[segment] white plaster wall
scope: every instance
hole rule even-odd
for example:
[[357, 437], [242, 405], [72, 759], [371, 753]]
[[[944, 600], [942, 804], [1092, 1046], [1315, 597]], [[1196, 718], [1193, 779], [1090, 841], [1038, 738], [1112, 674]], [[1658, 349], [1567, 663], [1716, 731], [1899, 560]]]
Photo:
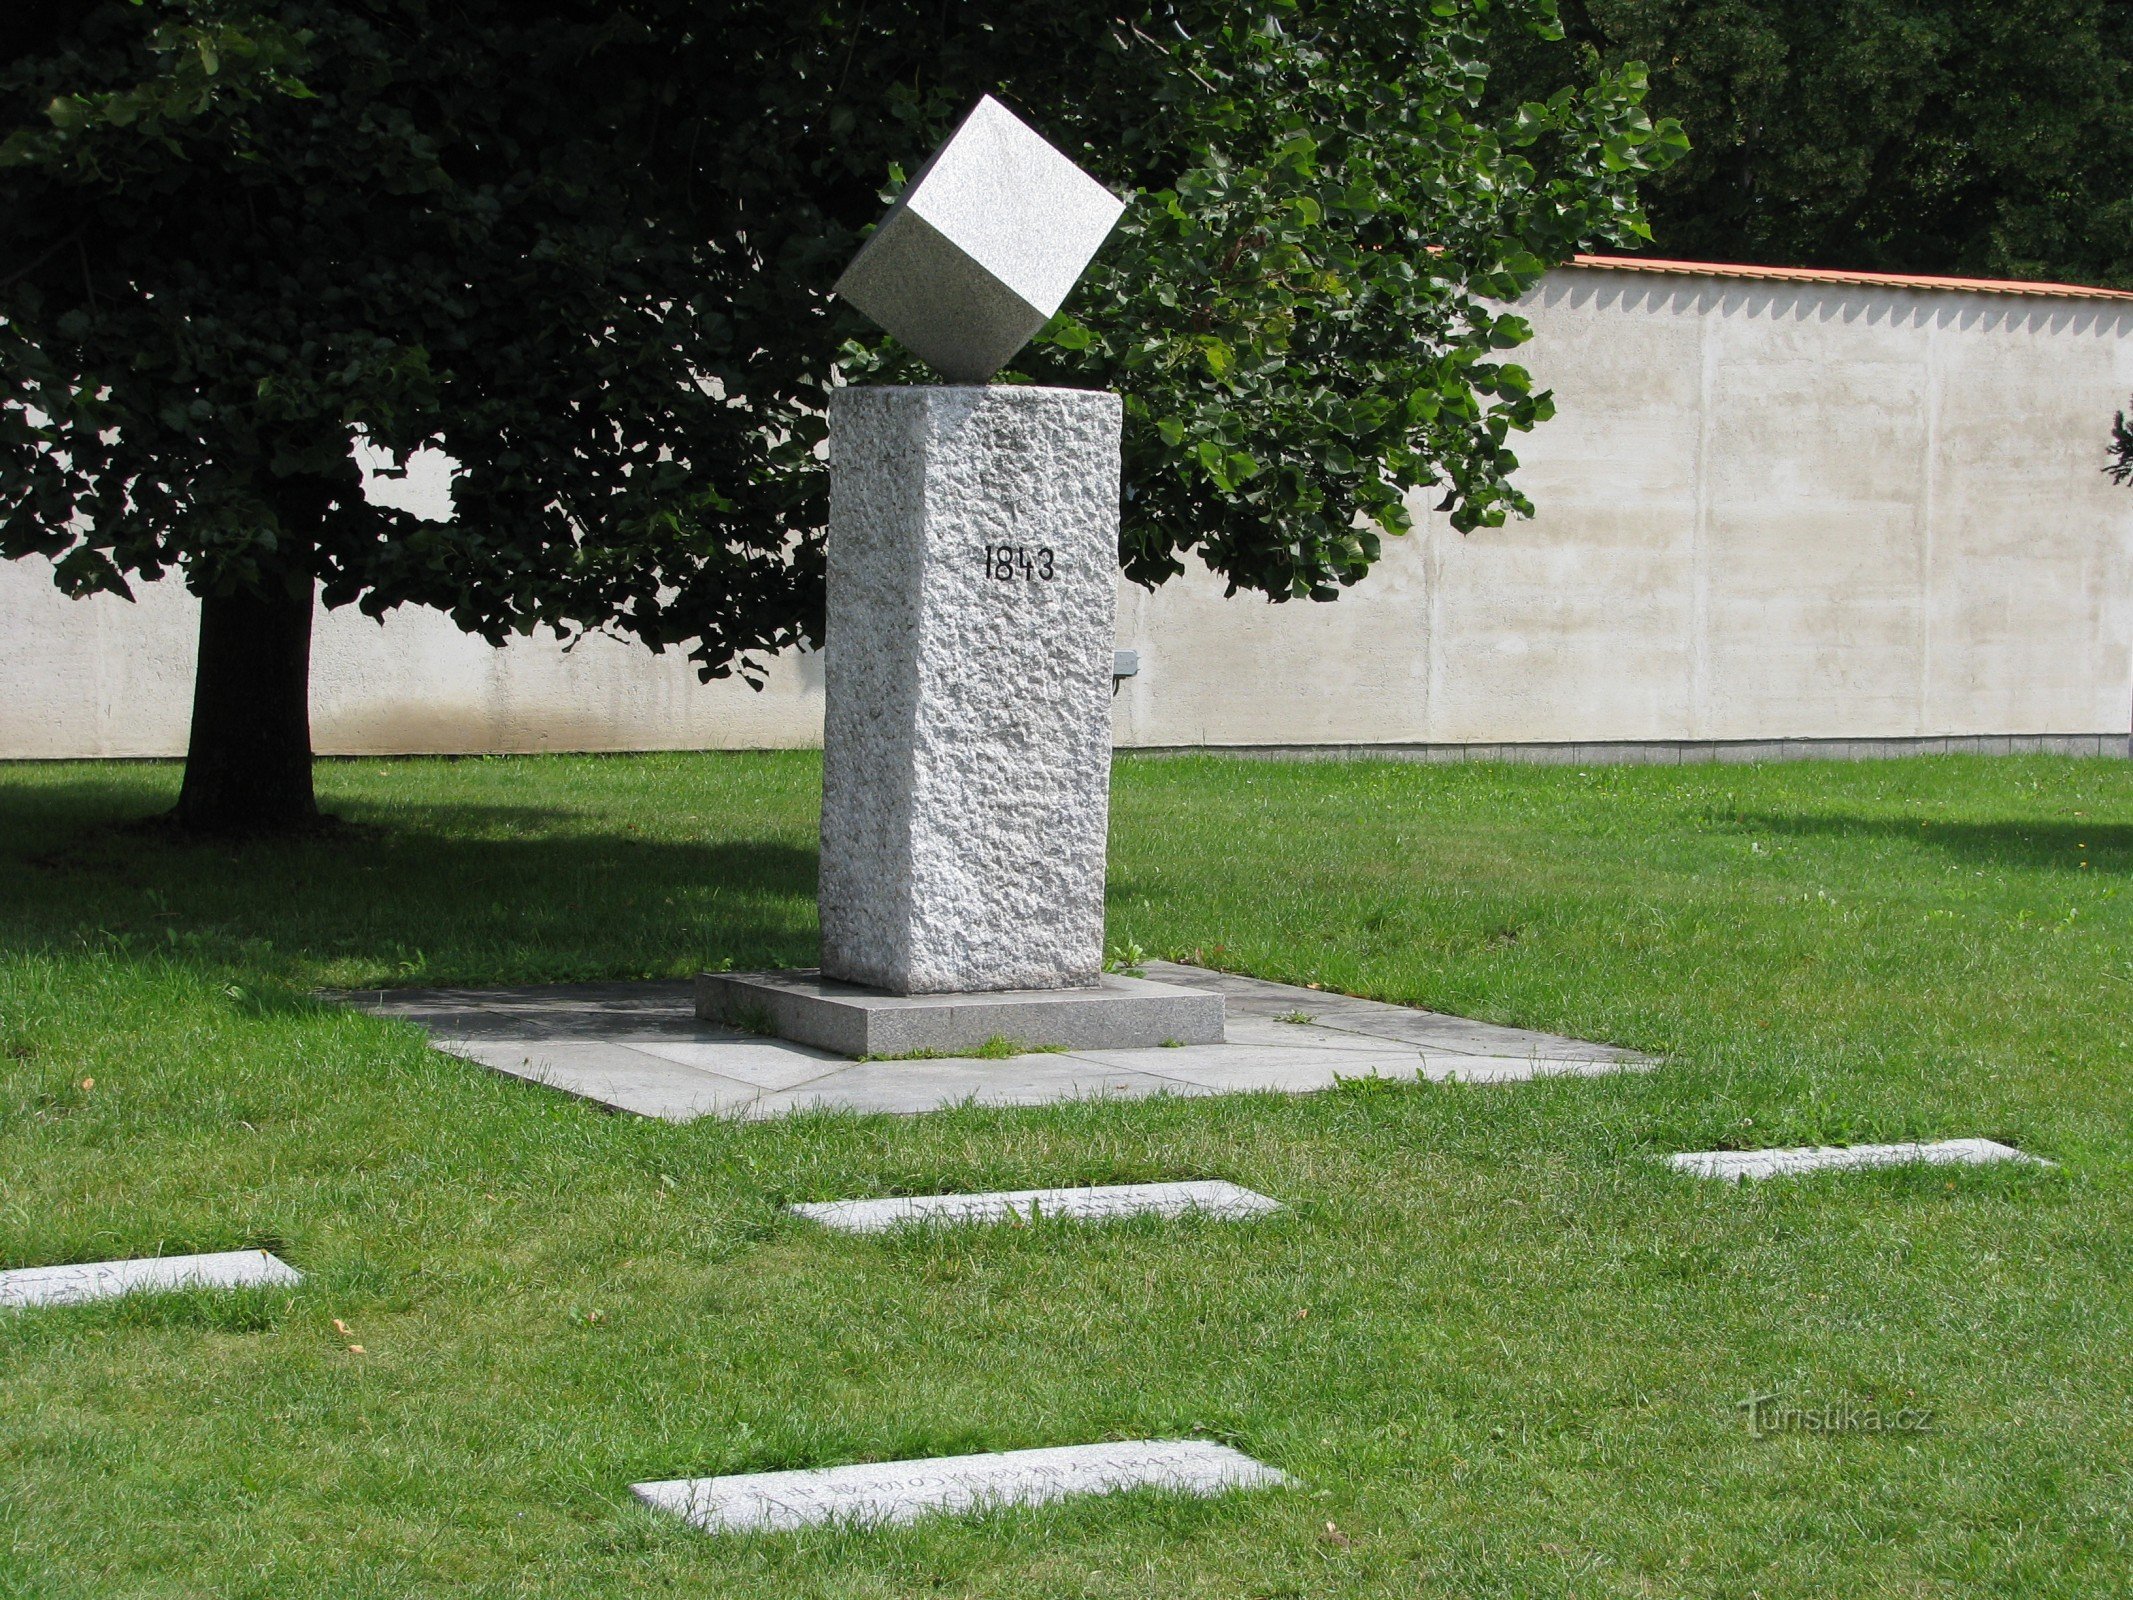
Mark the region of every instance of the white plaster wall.
[[1462, 536], [1417, 503], [1417, 526], [1364, 585], [1330, 606], [1221, 600], [1211, 579], [1186, 580], [1122, 607], [1121, 644], [1140, 648], [1143, 673], [1120, 693], [1119, 742], [1134, 745], [1695, 741], [2125, 733], [2133, 719], [2133, 495], [2101, 474], [2107, 420], [2133, 390], [2133, 303], [1570, 269], [1554, 274], [1526, 307], [1537, 336], [1519, 355], [1558, 399], [1558, 416], [1516, 444], [1535, 518]]
[[[1537, 337], [1519, 356], [1557, 396], [1558, 417], [1518, 445], [1535, 519], [1462, 537], [1424, 510], [1366, 583], [1331, 605], [1221, 598], [1221, 584], [1197, 571], [1153, 595], [1122, 585], [1118, 642], [1142, 659], [1114, 702], [1121, 745], [1504, 743], [2124, 733], [2133, 719], [2133, 495], [2099, 473], [2107, 417], [2133, 393], [2133, 303], [1565, 269], [1528, 302]], [[805, 655], [777, 662], [766, 690], [699, 682], [684, 659], [597, 637], [566, 653], [543, 637], [494, 650], [432, 613], [400, 611], [383, 625], [346, 611], [322, 614], [315, 650], [313, 728], [321, 752], [359, 753], [784, 746], [819, 742], [821, 670]], [[138, 603], [60, 598], [40, 561], [0, 564], [0, 757], [178, 754], [189, 713], [193, 604], [174, 581], [142, 587]], [[437, 516], [448, 513], [447, 463], [374, 492]]]

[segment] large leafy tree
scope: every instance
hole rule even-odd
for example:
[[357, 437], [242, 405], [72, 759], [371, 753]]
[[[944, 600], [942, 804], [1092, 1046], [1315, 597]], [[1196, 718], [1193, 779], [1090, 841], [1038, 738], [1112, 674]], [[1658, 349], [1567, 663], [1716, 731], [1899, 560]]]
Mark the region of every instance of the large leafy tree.
[[[1679, 130], [1647, 120], [1633, 67], [1483, 117], [1488, 27], [1553, 28], [1552, 0], [1265, 0], [1086, 5], [1069, 0], [282, 0], [18, 0], [0, 19], [0, 556], [45, 555], [64, 590], [85, 595], [177, 574], [203, 600], [192, 739], [177, 821], [205, 830], [300, 826], [314, 816], [305, 685], [314, 596], [371, 612], [428, 604], [495, 642], [535, 627], [609, 630], [690, 653], [708, 675], [758, 672], [764, 654], [820, 634], [824, 396], [838, 382], [916, 375], [915, 367], [827, 294], [885, 191], [982, 91], [1001, 94], [1135, 203], [1090, 282], [1008, 376], [1116, 386], [1129, 397], [1124, 569], [1155, 583], [1195, 551], [1236, 588], [1325, 599], [1365, 574], [1414, 486], [1433, 485], [1462, 529], [1525, 510], [1507, 441], [1550, 409], [1504, 352], [1529, 331], [1504, 305], [1577, 248], [1643, 237], [1633, 184], [1680, 151]], [[398, 459], [434, 444], [460, 462], [454, 521], [430, 524], [365, 500], [349, 445], [360, 434]]]
[[1646, 188], [1656, 253], [1703, 260], [2052, 279], [2133, 287], [2133, 7], [2122, 0], [1731, 0], [1564, 0], [1562, 36], [1549, 41], [1509, 28], [1498, 38], [1494, 92], [1505, 104], [1571, 77], [1636, 59], [1651, 62], [1650, 110], [1682, 121], [1697, 149]]

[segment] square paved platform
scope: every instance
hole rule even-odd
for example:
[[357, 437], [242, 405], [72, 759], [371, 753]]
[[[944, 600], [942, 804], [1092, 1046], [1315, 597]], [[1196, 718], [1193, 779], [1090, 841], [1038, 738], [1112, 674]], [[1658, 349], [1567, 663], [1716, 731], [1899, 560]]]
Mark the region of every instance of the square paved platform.
[[1000, 990], [986, 993], [899, 995], [831, 978], [810, 969], [755, 973], [703, 973], [694, 982], [698, 1017], [855, 1058], [974, 1052], [996, 1040], [1044, 1049], [1105, 1049], [1217, 1044], [1223, 1041], [1224, 999], [1212, 989], [1104, 974], [1094, 989]]
[[340, 997], [364, 1010], [422, 1025], [439, 1050], [621, 1110], [679, 1122], [706, 1115], [764, 1119], [812, 1109], [913, 1114], [965, 1103], [1030, 1106], [1072, 1099], [1207, 1095], [1241, 1091], [1312, 1092], [1357, 1077], [1511, 1083], [1552, 1075], [1597, 1075], [1649, 1067], [1652, 1061], [1614, 1047], [1168, 963], [1150, 962], [1144, 970], [1155, 981], [1219, 992], [1227, 1004], [1226, 1042], [1218, 1045], [1030, 1054], [1003, 1060], [966, 1058], [863, 1062], [697, 1020], [690, 982], [614, 983], [527, 988], [369, 991]]

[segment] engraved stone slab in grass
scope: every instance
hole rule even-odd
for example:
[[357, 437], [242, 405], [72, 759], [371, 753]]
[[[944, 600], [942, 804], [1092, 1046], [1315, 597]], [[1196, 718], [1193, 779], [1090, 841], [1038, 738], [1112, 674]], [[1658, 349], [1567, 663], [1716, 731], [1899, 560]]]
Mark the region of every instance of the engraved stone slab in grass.
[[1730, 1182], [1795, 1175], [1832, 1170], [1857, 1170], [1919, 1164], [1986, 1164], [2000, 1162], [2049, 1163], [1997, 1141], [1973, 1138], [1921, 1143], [1682, 1153], [1671, 1156], [1670, 1164], [1679, 1171]]
[[1205, 1180], [870, 1199], [794, 1204], [790, 1211], [838, 1231], [875, 1234], [903, 1226], [964, 1224], [1047, 1218], [1099, 1221], [1146, 1215], [1173, 1216], [1194, 1213], [1235, 1221], [1281, 1211], [1280, 1202], [1227, 1181]]
[[25, 1268], [0, 1272], [0, 1309], [73, 1304], [137, 1293], [168, 1292], [192, 1289], [291, 1286], [302, 1282], [302, 1274], [263, 1249]]
[[929, 1515], [1048, 1503], [1068, 1497], [1149, 1488], [1201, 1496], [1286, 1483], [1286, 1475], [1235, 1450], [1206, 1440], [1160, 1440], [1109, 1443], [635, 1484], [631, 1490], [641, 1501], [711, 1532], [778, 1531], [832, 1523], [880, 1526], [907, 1523]]

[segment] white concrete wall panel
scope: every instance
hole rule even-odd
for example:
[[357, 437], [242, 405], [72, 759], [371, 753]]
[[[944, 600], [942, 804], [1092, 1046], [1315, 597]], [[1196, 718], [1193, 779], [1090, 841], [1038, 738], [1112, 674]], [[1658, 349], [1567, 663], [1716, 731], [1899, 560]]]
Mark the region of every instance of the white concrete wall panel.
[[2126, 518], [2133, 495], [2101, 475], [2095, 418], [2126, 404], [2133, 318], [2076, 303], [2021, 317], [1995, 306], [1971, 305], [1942, 319], [1933, 341], [1936, 426], [1931, 459], [1930, 580], [1921, 677], [1921, 721], [1956, 731], [2032, 728], [2053, 717], [2066, 726], [2124, 726], [2129, 699], [2120, 678], [2133, 647], [2133, 544]]
[[[1552, 280], [1526, 309], [1537, 338], [1517, 355], [1557, 397], [1558, 416], [1514, 445], [1523, 463], [1517, 479], [1538, 508], [1535, 518], [1461, 536], [1417, 496], [1419, 535], [1430, 548], [1431, 712], [1422, 741], [1443, 742], [1642, 739], [1650, 728], [1687, 726], [1695, 616], [1694, 537], [1702, 445], [1695, 425], [1701, 389], [1701, 328], [1690, 299], [1616, 275], [1580, 274]], [[1622, 324], [1635, 326], [1638, 338], [1615, 337]]]
[[[2133, 495], [2100, 473], [2107, 418], [2133, 394], [2133, 302], [1573, 268], [1554, 274], [1525, 305], [1538, 337], [1518, 355], [1557, 396], [1558, 417], [1516, 445], [1536, 518], [1461, 537], [1418, 496], [1416, 526], [1363, 585], [1328, 606], [1231, 597], [1198, 568], [1156, 594], [1121, 586], [1118, 643], [1141, 657], [1113, 702], [1115, 738], [1125, 746], [1494, 744], [1916, 738], [2125, 733], [2133, 716]], [[359, 753], [806, 746], [820, 741], [822, 663], [802, 654], [779, 660], [760, 694], [733, 680], [703, 686], [683, 657], [596, 637], [567, 652], [540, 636], [495, 651], [435, 614], [401, 611], [381, 626], [345, 610], [322, 615], [315, 650], [313, 725], [322, 752]], [[139, 602], [64, 600], [41, 562], [0, 563], [0, 757], [159, 755], [182, 752], [189, 709], [194, 606], [175, 581], [141, 586]], [[448, 463], [376, 490], [435, 516], [449, 514]]]

